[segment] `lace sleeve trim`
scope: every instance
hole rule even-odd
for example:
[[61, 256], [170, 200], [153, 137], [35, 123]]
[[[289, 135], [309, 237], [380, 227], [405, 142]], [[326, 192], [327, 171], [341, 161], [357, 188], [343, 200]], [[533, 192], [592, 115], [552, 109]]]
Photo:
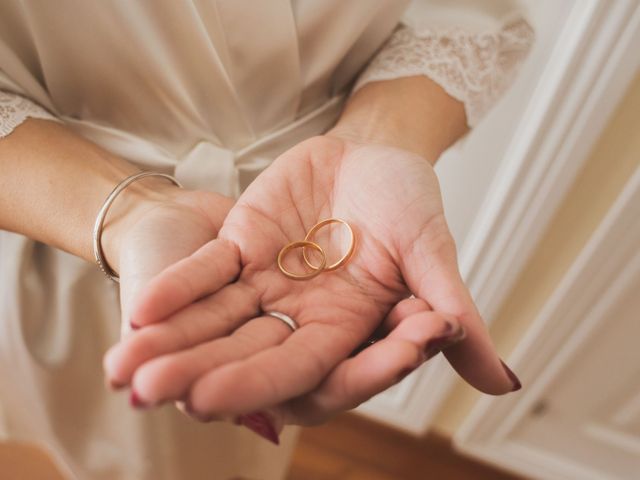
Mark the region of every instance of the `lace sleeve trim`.
[[448, 94], [464, 103], [468, 125], [474, 127], [510, 85], [519, 67], [528, 54], [534, 39], [534, 31], [524, 18], [518, 16], [504, 22], [500, 29], [487, 32], [471, 32], [458, 27], [442, 29], [432, 28], [413, 29], [403, 25], [395, 31], [386, 44], [360, 76], [354, 88], [354, 92], [369, 82], [419, 75], [425, 75], [443, 87]]
[[8, 135], [29, 117], [59, 121], [56, 117], [52, 115], [43, 108], [26, 98], [16, 94], [0, 91], [0, 138], [4, 137]]

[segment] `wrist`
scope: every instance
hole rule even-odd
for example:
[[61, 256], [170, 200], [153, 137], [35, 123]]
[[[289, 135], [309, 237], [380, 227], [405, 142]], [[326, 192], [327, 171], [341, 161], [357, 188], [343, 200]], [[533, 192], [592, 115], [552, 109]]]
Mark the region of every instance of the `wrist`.
[[463, 104], [447, 94], [440, 86], [428, 78], [416, 76], [369, 83], [353, 94], [349, 100], [338, 122], [327, 134], [343, 139], [363, 143], [383, 144], [417, 153], [434, 165], [441, 153], [465, 133], [467, 129]]
[[168, 206], [174, 203], [182, 189], [163, 178], [150, 176], [135, 181], [120, 192], [109, 209], [104, 222], [101, 237], [102, 249], [106, 262], [114, 272], [119, 273], [120, 253], [123, 240], [127, 234], [132, 231], [137, 222], [142, 218], [150, 214], [154, 210]]

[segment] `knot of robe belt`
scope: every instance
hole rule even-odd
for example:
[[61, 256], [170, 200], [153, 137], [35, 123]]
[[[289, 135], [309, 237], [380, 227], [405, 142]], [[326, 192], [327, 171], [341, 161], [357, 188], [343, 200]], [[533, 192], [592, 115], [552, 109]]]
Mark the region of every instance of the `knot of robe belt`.
[[175, 171], [175, 176], [185, 187], [190, 189], [216, 192], [231, 197], [238, 197], [241, 192], [272, 162], [273, 158], [257, 154], [246, 154], [239, 156], [232, 150], [218, 146], [210, 142], [203, 141], [197, 144], [177, 165]]
[[235, 198], [276, 158], [290, 148], [306, 139], [325, 131], [336, 121], [341, 111], [345, 98], [344, 93], [333, 97], [305, 115], [255, 140], [251, 143], [236, 150], [217, 145], [210, 141], [204, 140], [198, 143], [177, 163], [174, 175], [186, 188], [217, 192]]

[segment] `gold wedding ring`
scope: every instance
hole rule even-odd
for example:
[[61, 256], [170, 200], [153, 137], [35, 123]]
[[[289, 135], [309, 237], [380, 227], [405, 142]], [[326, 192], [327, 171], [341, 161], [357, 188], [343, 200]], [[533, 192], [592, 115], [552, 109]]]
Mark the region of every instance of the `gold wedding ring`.
[[[317, 244], [313, 242], [304, 240], [305, 241], [298, 241], [290, 243], [283, 247], [279, 253], [277, 259], [277, 263], [280, 270], [287, 277], [294, 280], [309, 280], [320, 274], [323, 271], [326, 264], [326, 256], [324, 250]], [[318, 251], [321, 256], [321, 263], [319, 267], [311, 266], [312, 271], [304, 274], [298, 274], [288, 271], [283, 264], [283, 260], [287, 253], [298, 248], [311, 248]]]
[[[332, 271], [344, 265], [351, 257], [355, 249], [355, 235], [353, 230], [349, 224], [345, 221], [337, 218], [329, 218], [318, 223], [311, 228], [306, 235], [305, 239], [301, 241], [291, 242], [281, 249], [277, 258], [277, 263], [280, 270], [286, 277], [295, 280], [309, 280], [315, 277], [324, 271]], [[348, 229], [350, 236], [350, 243], [346, 253], [336, 262], [332, 265], [326, 266], [327, 259], [326, 254], [321, 246], [311, 240], [318, 231], [325, 226], [333, 223], [339, 223], [344, 225]], [[301, 247], [304, 261], [313, 271], [301, 274], [294, 273], [286, 269], [283, 264], [284, 257], [291, 251]], [[321, 256], [320, 265], [314, 265], [309, 259], [306, 251], [307, 247], [313, 249], [319, 252]]]
[[[353, 254], [355, 247], [355, 237], [354, 232], [350, 225], [346, 221], [336, 218], [329, 218], [318, 223], [309, 230], [304, 240], [307, 241], [311, 241], [313, 237], [320, 229], [329, 224], [338, 223], [343, 224], [348, 229], [350, 236], [350, 243], [346, 253], [335, 263], [324, 268], [325, 271], [333, 271], [346, 263]], [[307, 255], [305, 247], [302, 248], [304, 262], [310, 267], [315, 269], [320, 268], [312, 264]]]

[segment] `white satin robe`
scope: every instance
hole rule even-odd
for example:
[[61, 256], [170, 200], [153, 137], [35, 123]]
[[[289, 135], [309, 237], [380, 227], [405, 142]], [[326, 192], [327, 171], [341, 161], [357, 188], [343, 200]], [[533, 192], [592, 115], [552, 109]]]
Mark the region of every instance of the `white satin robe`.
[[[173, 173], [187, 187], [236, 195], [277, 155], [304, 138], [323, 132], [335, 122], [350, 83], [395, 27], [406, 5], [406, 1], [334, 0], [201, 0], [77, 1], [7, 0], [0, 5], [0, 90], [22, 94], [48, 109], [76, 132], [144, 168]], [[106, 349], [118, 340], [120, 323], [117, 285], [106, 279], [95, 265], [19, 235], [0, 231], [0, 413], [0, 432], [5, 438], [42, 444], [69, 479], [228, 479], [238, 477], [265, 480], [283, 478], [295, 438], [295, 428], [285, 433], [278, 448], [245, 429], [225, 424], [197, 424], [168, 406], [154, 412], [133, 412], [125, 397], [105, 390], [100, 361]]]

